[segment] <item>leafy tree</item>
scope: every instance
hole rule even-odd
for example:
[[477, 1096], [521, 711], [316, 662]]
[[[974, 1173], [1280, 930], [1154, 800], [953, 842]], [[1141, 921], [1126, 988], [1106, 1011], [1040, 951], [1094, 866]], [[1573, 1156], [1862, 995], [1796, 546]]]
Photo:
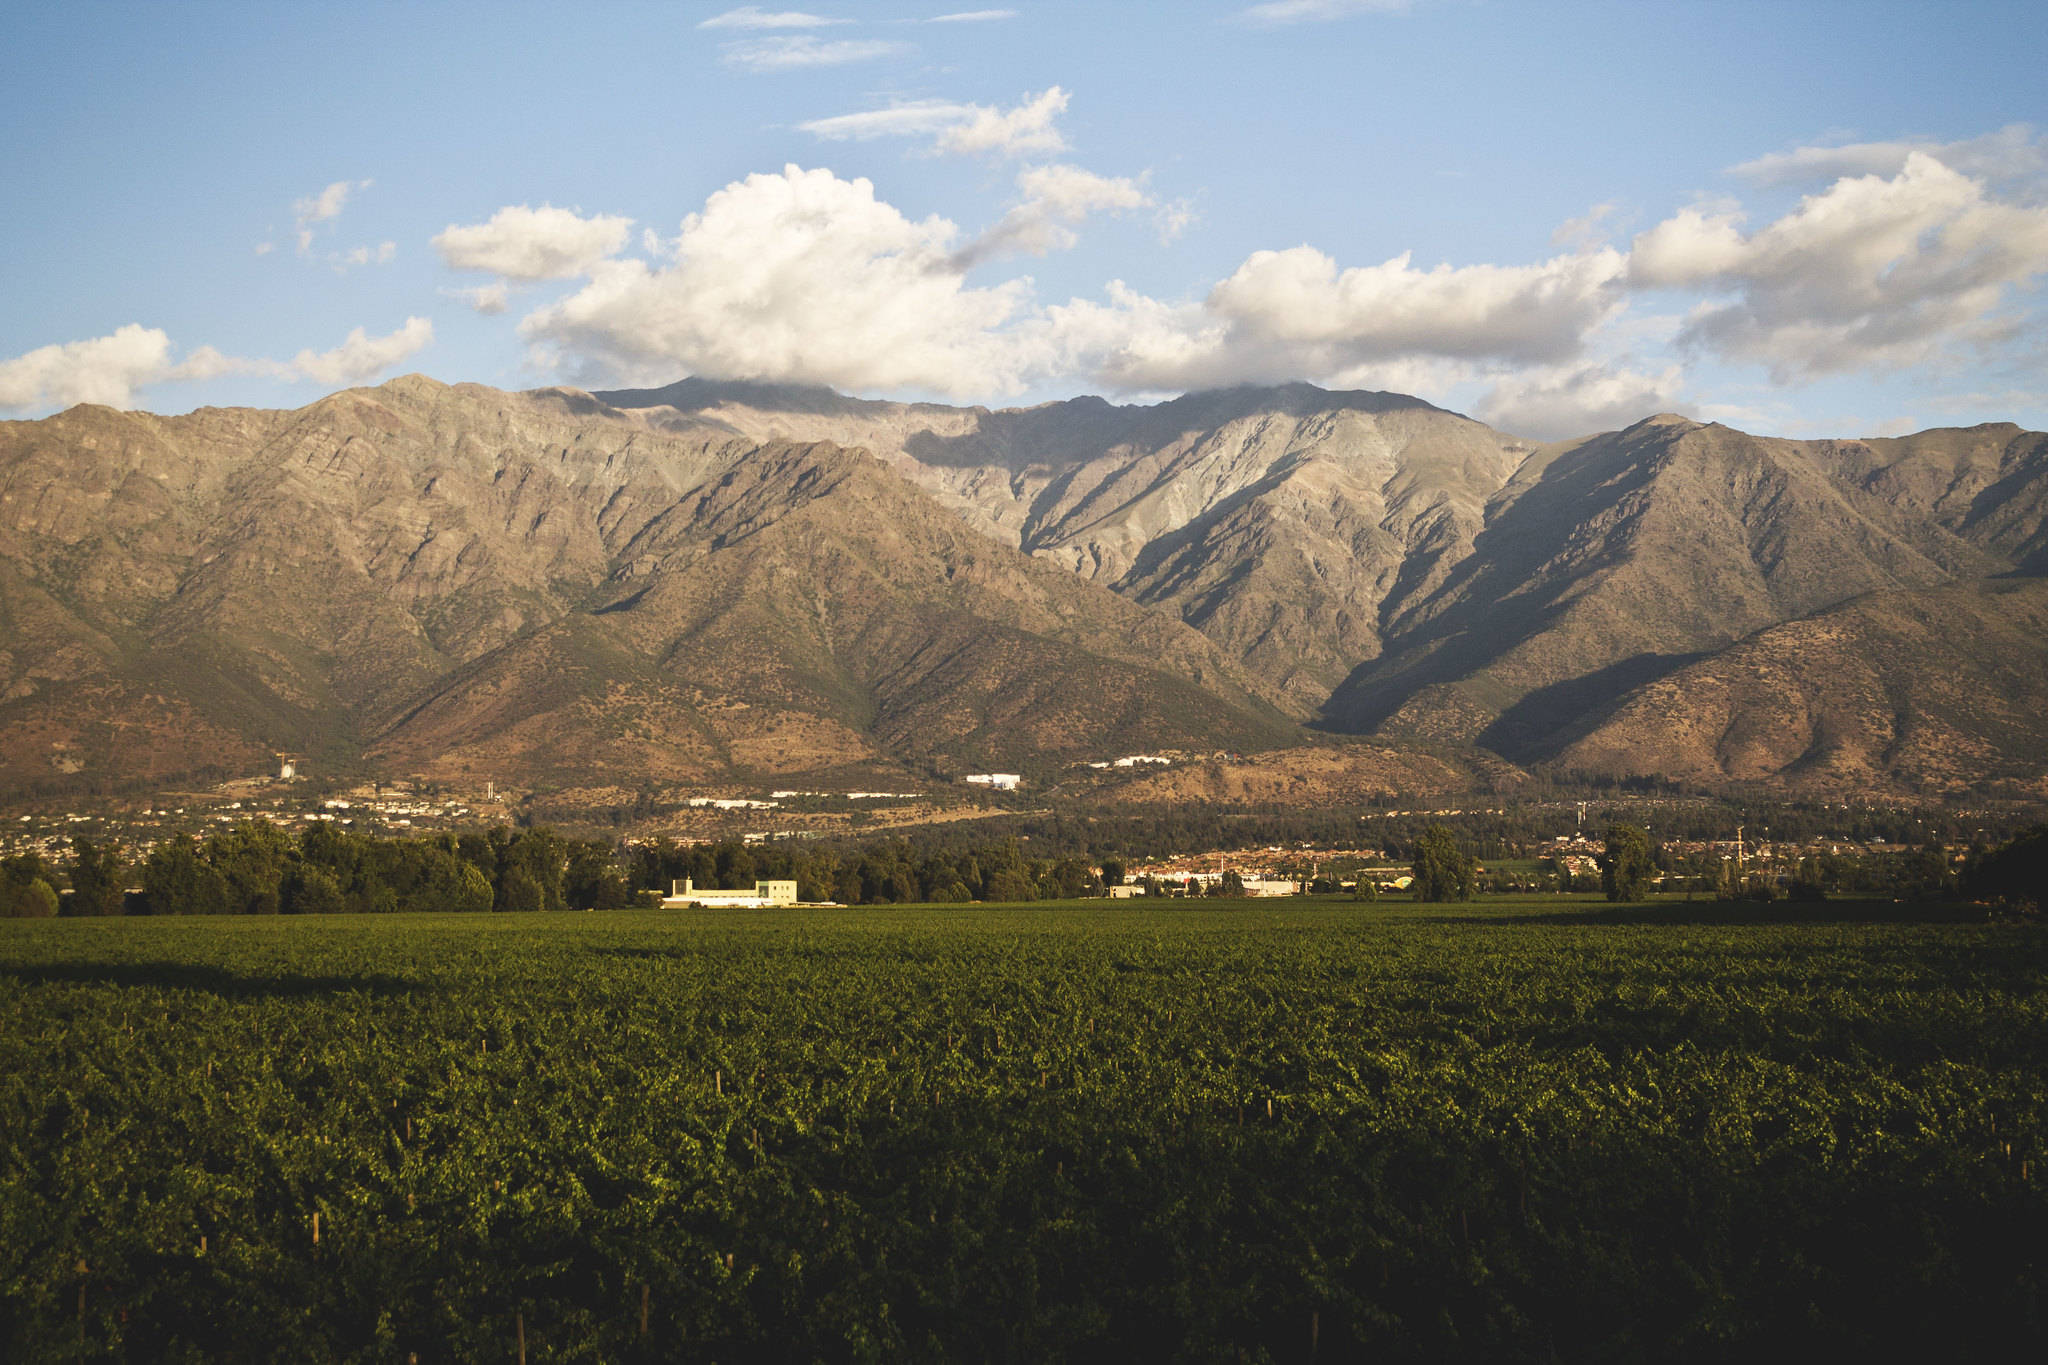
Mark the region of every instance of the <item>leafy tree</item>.
[[73, 839], [73, 855], [69, 872], [73, 893], [66, 908], [70, 914], [77, 916], [106, 916], [123, 914], [128, 868], [118, 844], [97, 845], [88, 838], [80, 836]]
[[55, 916], [59, 910], [58, 898], [39, 855], [28, 853], [0, 860], [0, 917], [39, 918]]
[[1104, 886], [1117, 886], [1123, 884], [1127, 873], [1126, 863], [1118, 859], [1108, 858], [1101, 862], [1101, 876]]
[[1047, 871], [1041, 883], [1041, 897], [1056, 899], [1070, 899], [1080, 896], [1094, 881], [1093, 871], [1085, 861], [1073, 856], [1056, 861]]
[[1241, 898], [1245, 895], [1242, 877], [1236, 870], [1232, 869], [1225, 872], [1214, 885], [1211, 895], [1221, 898]]
[[1038, 898], [1036, 889], [1028, 875], [1016, 868], [1003, 868], [990, 875], [983, 892], [982, 900], [993, 902], [1020, 902], [1033, 901]]
[[499, 883], [496, 909], [506, 912], [534, 912], [544, 909], [546, 904], [541, 886], [525, 868], [513, 867]]
[[1379, 900], [1379, 886], [1376, 878], [1365, 869], [1361, 868], [1356, 871], [1352, 898], [1356, 901], [1370, 902]]
[[1475, 891], [1476, 861], [1458, 848], [1449, 829], [1441, 823], [1432, 823], [1421, 832], [1414, 845], [1412, 893], [1417, 901], [1431, 902], [1472, 900]]
[[1968, 880], [1969, 894], [1980, 899], [2004, 901], [2015, 906], [2039, 909], [2048, 904], [2048, 823], [2032, 827], [1983, 857], [1971, 870]]
[[266, 822], [249, 821], [215, 834], [207, 843], [204, 859], [219, 874], [225, 887], [225, 906], [230, 913], [277, 913], [280, 908], [280, 893], [286, 865], [295, 850], [289, 834]]
[[607, 909], [623, 907], [631, 903], [631, 892], [626, 880], [614, 866], [610, 846], [601, 841], [579, 840], [569, 844], [563, 892], [566, 903], [573, 909]]
[[311, 863], [300, 862], [288, 870], [281, 889], [281, 908], [284, 913], [299, 914], [325, 914], [340, 913], [348, 908], [339, 883], [333, 874], [325, 868]]
[[1609, 902], [1639, 902], [1648, 896], [1655, 867], [1647, 832], [1639, 826], [1624, 822], [1614, 822], [1607, 827], [1605, 838], [1605, 850], [1598, 860], [1601, 871], [1601, 886]]
[[141, 879], [151, 915], [220, 914], [228, 912], [229, 885], [218, 869], [203, 859], [193, 839], [178, 836], [158, 845], [144, 862]]

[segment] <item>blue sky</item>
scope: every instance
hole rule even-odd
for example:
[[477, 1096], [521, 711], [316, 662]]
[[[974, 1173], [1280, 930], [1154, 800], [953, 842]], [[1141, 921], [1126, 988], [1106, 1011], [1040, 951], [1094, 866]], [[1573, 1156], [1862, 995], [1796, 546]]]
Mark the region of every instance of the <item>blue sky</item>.
[[1766, 433], [1861, 435], [2001, 419], [2048, 427], [2040, 287], [2048, 271], [2048, 150], [2040, 73], [2048, 56], [2048, 5], [1532, 3], [1474, 1], [990, 5], [930, 5], [11, 5], [0, 92], [5, 118], [0, 411], [32, 417], [84, 399], [177, 412], [208, 403], [284, 406], [409, 370], [508, 387], [659, 383], [691, 373], [825, 383], [856, 393], [1003, 404], [1097, 392], [1137, 399], [1230, 382], [1291, 379], [1413, 392], [1526, 435], [1559, 437], [1674, 408]]

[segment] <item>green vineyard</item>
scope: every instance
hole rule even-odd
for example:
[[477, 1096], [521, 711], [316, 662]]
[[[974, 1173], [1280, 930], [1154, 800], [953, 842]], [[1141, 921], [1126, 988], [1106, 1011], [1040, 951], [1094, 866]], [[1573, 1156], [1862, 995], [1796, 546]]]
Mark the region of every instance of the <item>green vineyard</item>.
[[1889, 1358], [2000, 1358], [2048, 1340], [2048, 933], [1919, 907], [1622, 907], [1551, 897], [1539, 906], [1061, 907], [0, 922], [0, 1359], [305, 1360], [1709, 1360], [1799, 1350]]

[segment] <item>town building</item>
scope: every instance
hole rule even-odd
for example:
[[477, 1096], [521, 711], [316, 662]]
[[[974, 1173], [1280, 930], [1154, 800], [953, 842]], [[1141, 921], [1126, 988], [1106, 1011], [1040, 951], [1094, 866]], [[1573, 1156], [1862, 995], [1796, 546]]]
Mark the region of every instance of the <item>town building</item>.
[[757, 881], [752, 889], [699, 889], [694, 887], [692, 878], [673, 881], [671, 894], [660, 901], [663, 908], [764, 908], [776, 906], [794, 906], [797, 902], [797, 881], [782, 879]]

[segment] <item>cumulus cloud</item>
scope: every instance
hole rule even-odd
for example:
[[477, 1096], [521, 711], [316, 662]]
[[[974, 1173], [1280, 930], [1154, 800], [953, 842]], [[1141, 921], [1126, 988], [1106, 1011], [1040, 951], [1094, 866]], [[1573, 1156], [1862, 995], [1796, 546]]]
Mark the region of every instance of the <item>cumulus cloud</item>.
[[363, 382], [411, 357], [433, 341], [433, 327], [427, 318], [412, 316], [398, 330], [381, 337], [369, 337], [361, 326], [353, 329], [340, 346], [317, 354], [309, 349], [299, 351], [292, 364], [298, 374], [324, 384], [347, 385]]
[[797, 11], [766, 12], [755, 6], [743, 6], [711, 17], [696, 25], [701, 29], [773, 30], [781, 29], [806, 29], [850, 22]]
[[1689, 416], [1693, 410], [1680, 396], [1683, 387], [1680, 367], [1670, 366], [1655, 375], [1595, 364], [1582, 366], [1540, 367], [1499, 378], [1476, 405], [1475, 416], [1500, 429], [1540, 440], [1552, 440], [1622, 428], [1659, 412], [1675, 411]]
[[1679, 338], [1684, 347], [1766, 365], [1779, 383], [1856, 369], [1895, 367], [1925, 361], [1947, 339], [2000, 340], [2018, 324], [1999, 315], [2011, 291], [2048, 271], [2048, 210], [1991, 198], [1982, 184], [1925, 152], [1908, 151], [1895, 175], [1867, 174], [1841, 178], [1765, 227], [1747, 233], [1742, 212], [1731, 204], [1687, 208], [1635, 238], [1628, 277], [1638, 288], [1680, 288], [1710, 296], [1688, 318]]
[[751, 39], [723, 45], [720, 58], [725, 64], [750, 73], [766, 73], [840, 65], [896, 55], [912, 50], [908, 44], [881, 39], [853, 39], [827, 40], [806, 34]]
[[1312, 248], [1257, 253], [1200, 300], [1161, 302], [1116, 282], [1100, 297], [1033, 309], [1027, 277], [973, 289], [964, 272], [996, 251], [1047, 248], [1087, 214], [1141, 209], [1153, 203], [1142, 184], [1055, 163], [1019, 173], [1024, 202], [993, 231], [963, 247], [956, 225], [936, 217], [914, 222], [875, 196], [871, 183], [793, 167], [729, 185], [684, 223], [665, 267], [636, 260], [605, 260], [581, 290], [528, 316], [520, 326], [538, 353], [592, 382], [665, 382], [679, 373], [820, 383], [866, 390], [920, 390], [964, 396], [1000, 395], [1053, 376], [1148, 392], [1265, 379], [1327, 378], [1434, 360], [1497, 366], [1567, 362], [1617, 307], [1624, 257], [1610, 249], [1563, 255], [1534, 265], [1415, 268], [1407, 257], [1349, 270]]
[[299, 250], [302, 254], [310, 250], [316, 228], [337, 218], [352, 195], [370, 187], [373, 181], [366, 179], [359, 181], [334, 181], [317, 193], [294, 201], [293, 208]]
[[431, 325], [424, 318], [410, 318], [402, 329], [384, 338], [368, 338], [359, 327], [335, 350], [317, 354], [306, 349], [292, 362], [232, 356], [202, 344], [173, 364], [171, 340], [163, 330], [130, 323], [103, 337], [42, 347], [0, 364], [0, 409], [13, 410], [92, 403], [124, 408], [134, 406], [137, 389], [158, 383], [207, 381], [233, 375], [257, 375], [284, 381], [307, 379], [333, 384], [361, 381], [411, 355], [431, 340]]
[[544, 205], [537, 209], [525, 205], [500, 208], [486, 223], [468, 226], [450, 225], [431, 241], [451, 269], [485, 271], [510, 279], [529, 281], [586, 275], [597, 262], [618, 252], [629, 238], [632, 218], [600, 215], [584, 218], [571, 210]]
[[1058, 154], [1067, 146], [1055, 123], [1068, 106], [1070, 95], [1055, 85], [1037, 96], [1028, 96], [1010, 109], [952, 101], [928, 100], [901, 103], [881, 109], [815, 119], [799, 124], [798, 129], [829, 140], [869, 140], [882, 137], [932, 137], [931, 150], [939, 153], [962, 154], [990, 153], [1011, 157]]
[[870, 389], [919, 388], [962, 396], [1017, 390], [1021, 368], [1016, 341], [999, 331], [1024, 304], [1029, 284], [1018, 280], [987, 289], [967, 288], [953, 259], [959, 230], [941, 217], [912, 221], [875, 196], [871, 183], [789, 166], [780, 175], [756, 174], [712, 194], [702, 212], [685, 219], [665, 268], [634, 260], [603, 261], [583, 289], [526, 317], [522, 334], [578, 371], [620, 382], [665, 382], [679, 371], [723, 378], [768, 378]]
[[135, 388], [162, 378], [169, 368], [170, 340], [163, 330], [131, 323], [104, 337], [44, 346], [0, 363], [0, 408], [14, 410], [46, 406], [66, 407], [79, 403], [96, 403], [119, 407], [129, 407]]
[[1408, 9], [1410, 0], [1271, 0], [1271, 2], [1254, 5], [1240, 12], [1239, 19], [1250, 23], [1274, 26], [1308, 22], [1324, 22], [1353, 17], [1363, 14], [1399, 12]]
[[1018, 12], [1013, 9], [985, 9], [980, 10], [949, 13], [931, 17], [925, 22], [937, 24], [948, 23], [969, 23], [1007, 20], [1016, 17]]
[[1341, 270], [1326, 253], [1306, 246], [1257, 252], [1211, 292], [1208, 307], [1245, 335], [1308, 349], [1335, 348], [1361, 358], [1404, 353], [1551, 362], [1575, 354], [1585, 333], [1617, 311], [1625, 258], [1611, 248], [1563, 255], [1529, 266], [1477, 265], [1416, 270], [1407, 252], [1378, 265]]
[[1390, 364], [1432, 359], [1502, 365], [1556, 363], [1578, 355], [1590, 333], [1617, 313], [1624, 258], [1612, 249], [1562, 256], [1531, 266], [1413, 267], [1406, 254], [1376, 266], [1341, 269], [1327, 254], [1305, 247], [1256, 252], [1198, 303], [1167, 304], [1113, 284], [1104, 303], [1081, 300], [1047, 310], [1062, 350], [1116, 388], [1153, 391], [1382, 372]]

